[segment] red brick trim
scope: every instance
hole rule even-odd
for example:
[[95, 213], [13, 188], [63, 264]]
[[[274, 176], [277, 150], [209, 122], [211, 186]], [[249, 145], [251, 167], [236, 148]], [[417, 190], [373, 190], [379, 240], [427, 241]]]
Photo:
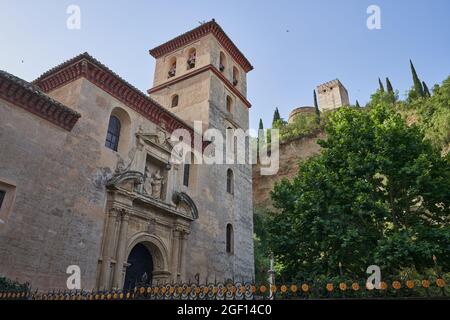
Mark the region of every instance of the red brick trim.
[[222, 72], [221, 72], [213, 65], [210, 64], [205, 66], [186, 74], [167, 82], [156, 87], [152, 88], [147, 91], [150, 94], [154, 93], [163, 89], [170, 86], [190, 78], [207, 71], [211, 71], [222, 80], [227, 87], [237, 96], [241, 99], [244, 104], [249, 108], [251, 108], [251, 104], [241, 92], [224, 76]]
[[219, 42], [228, 52], [238, 64], [242, 67], [245, 72], [249, 72], [254, 69], [251, 64], [218, 24], [213, 20], [203, 24], [200, 26], [169, 41], [149, 51], [154, 58], [159, 58], [201, 38], [209, 34], [213, 34]]
[[4, 71], [0, 71], [0, 98], [5, 100], [30, 112], [68, 131], [71, 131], [81, 115], [46, 95], [33, 85]]
[[149, 120], [158, 125], [162, 125], [170, 133], [177, 129], [183, 128], [193, 133], [192, 127], [171, 113], [156, 102], [118, 76], [102, 64], [86, 53], [84, 53], [51, 70], [33, 82], [45, 92], [49, 92], [81, 77], [85, 78], [123, 103], [142, 115]]
[[[171, 133], [177, 129], [185, 129], [191, 133], [192, 141], [192, 146], [194, 146], [194, 138], [196, 134], [191, 126], [160, 105], [155, 101], [127, 82], [107, 67], [87, 53], [83, 53], [46, 72], [33, 82], [37, 86], [41, 88], [44, 92], [49, 92], [66, 84], [83, 77], [143, 116], [150, 121], [160, 126], [164, 127], [167, 132]], [[202, 145], [203, 149], [210, 143], [202, 140]]]

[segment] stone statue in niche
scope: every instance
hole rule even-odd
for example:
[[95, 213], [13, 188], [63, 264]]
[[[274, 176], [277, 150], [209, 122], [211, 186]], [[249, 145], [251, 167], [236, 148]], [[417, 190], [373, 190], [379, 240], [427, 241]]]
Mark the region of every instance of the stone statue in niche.
[[151, 168], [147, 165], [146, 170], [145, 177], [144, 192], [148, 195], [154, 198], [161, 199], [163, 186], [165, 182], [163, 177], [162, 177], [159, 169], [154, 170], [156, 171], [151, 172]]
[[161, 199], [161, 193], [164, 182], [164, 178], [161, 176], [160, 171], [161, 170], [157, 170], [152, 174], [151, 178], [152, 194], [152, 196], [155, 198]]

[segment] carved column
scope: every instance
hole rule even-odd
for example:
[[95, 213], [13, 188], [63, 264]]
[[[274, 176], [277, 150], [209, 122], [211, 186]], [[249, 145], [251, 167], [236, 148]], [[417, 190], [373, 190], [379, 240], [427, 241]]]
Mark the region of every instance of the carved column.
[[127, 238], [129, 219], [130, 219], [129, 214], [125, 209], [121, 213], [121, 220], [120, 229], [117, 246], [116, 258], [116, 262], [114, 274], [113, 285], [116, 288], [121, 288], [123, 284], [124, 266], [127, 258], [126, 256], [126, 250]]
[[117, 208], [110, 208], [107, 219], [107, 226], [105, 231], [104, 240], [104, 244], [102, 261], [102, 265], [100, 281], [99, 286], [101, 288], [109, 288], [110, 284], [109, 282], [110, 278], [111, 268], [111, 262], [115, 243], [116, 219], [119, 212]]

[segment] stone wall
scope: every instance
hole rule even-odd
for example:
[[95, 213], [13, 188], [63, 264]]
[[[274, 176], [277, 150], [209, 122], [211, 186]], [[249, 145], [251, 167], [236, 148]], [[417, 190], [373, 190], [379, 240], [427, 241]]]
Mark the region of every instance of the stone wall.
[[[83, 288], [95, 288], [97, 282], [106, 213], [107, 192], [105, 188], [106, 181], [111, 177], [121, 159], [127, 167], [134, 158], [136, 143], [136, 132], [140, 129], [151, 133], [157, 126], [84, 78], [82, 78], [48, 93], [51, 97], [80, 113], [81, 117], [70, 133], [16, 106], [0, 100], [0, 144], [2, 148], [0, 155], [0, 180], [16, 186], [16, 197], [12, 211], [7, 220], [0, 223], [0, 274], [9, 278], [31, 283], [33, 287], [43, 289], [66, 288], [66, 270], [69, 265], [79, 265], [81, 270], [81, 284]], [[127, 125], [122, 127], [118, 153], [104, 147], [110, 114], [118, 108], [129, 116]], [[171, 249], [171, 235], [163, 238], [167, 248]], [[141, 231], [143, 226], [135, 228], [131, 224], [130, 233]], [[176, 185], [181, 184], [182, 172], [178, 172]], [[166, 225], [155, 226], [167, 234]]]
[[[82, 285], [91, 288], [95, 285], [95, 276], [103, 223], [103, 208], [106, 195], [95, 181], [102, 146], [89, 135], [97, 131], [95, 123], [81, 119], [72, 132], [68, 132], [15, 106], [0, 100], [0, 144], [2, 148], [0, 155], [0, 179], [5, 179], [15, 184], [17, 189], [15, 202], [10, 216], [0, 228], [0, 274], [12, 279], [20, 279], [21, 282], [28, 281], [36, 288], [65, 288], [67, 278], [66, 269], [69, 265], [80, 265], [82, 274]], [[66, 87], [66, 102], [70, 102], [71, 106], [78, 106], [80, 101], [79, 96], [84, 81], [79, 80]]]
[[262, 176], [260, 173], [260, 165], [254, 165], [252, 169], [253, 177], [253, 201], [255, 205], [255, 208], [272, 208], [272, 202], [270, 198], [270, 194], [276, 182], [280, 181], [284, 178], [290, 179], [294, 178], [298, 171], [299, 165], [302, 161], [320, 153], [321, 147], [317, 144], [317, 140], [326, 138], [324, 132], [318, 132], [308, 136], [291, 140], [280, 145], [280, 168], [277, 175], [269, 176]]

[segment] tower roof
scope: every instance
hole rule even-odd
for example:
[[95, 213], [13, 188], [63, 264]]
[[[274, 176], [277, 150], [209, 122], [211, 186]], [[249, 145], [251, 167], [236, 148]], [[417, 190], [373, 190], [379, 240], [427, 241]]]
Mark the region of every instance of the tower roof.
[[159, 58], [166, 54], [174, 51], [181, 47], [189, 44], [209, 34], [213, 34], [219, 42], [229, 53], [244, 70], [246, 72], [253, 70], [253, 66], [227, 35], [216, 21], [214, 19], [197, 27], [165, 43], [150, 50], [150, 54], [155, 58]]

